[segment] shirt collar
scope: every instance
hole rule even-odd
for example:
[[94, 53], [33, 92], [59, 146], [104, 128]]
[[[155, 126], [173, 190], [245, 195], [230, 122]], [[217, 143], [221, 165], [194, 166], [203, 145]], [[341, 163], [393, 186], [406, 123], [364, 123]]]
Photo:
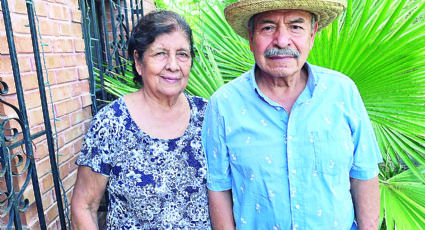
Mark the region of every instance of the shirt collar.
[[308, 73], [308, 78], [306, 86], [306, 89], [308, 89], [310, 94], [310, 98], [312, 97], [314, 90], [317, 85], [317, 77], [314, 73], [314, 66], [307, 62], [304, 64], [304, 68], [306, 68]]
[[[305, 88], [298, 98], [296, 102], [301, 102], [310, 99], [313, 95], [314, 90], [317, 85], [317, 79], [315, 75], [314, 74], [314, 66], [307, 62], [306, 62], [303, 67], [307, 70], [308, 74], [308, 78], [307, 83]], [[260, 97], [267, 102], [273, 106], [277, 106], [281, 106], [275, 102], [271, 100], [262, 93], [257, 84], [255, 78], [255, 68], [257, 68], [256, 64], [255, 63], [253, 67], [249, 72], [249, 78], [251, 86], [255, 91], [258, 95]]]
[[275, 108], [280, 108], [281, 106], [277, 103], [273, 101], [263, 94], [259, 88], [256, 82], [255, 77], [255, 70], [257, 67], [257, 65], [255, 63], [253, 67], [249, 72], [249, 78], [251, 85], [251, 86], [260, 98], [262, 99], [272, 106], [277, 107]]

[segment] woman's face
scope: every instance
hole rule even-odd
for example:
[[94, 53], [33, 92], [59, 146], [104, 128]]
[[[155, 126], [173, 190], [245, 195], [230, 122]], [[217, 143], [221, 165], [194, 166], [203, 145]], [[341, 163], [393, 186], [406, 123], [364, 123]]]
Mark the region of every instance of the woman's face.
[[140, 62], [136, 57], [136, 68], [138, 72], [142, 77], [144, 90], [146, 90], [157, 95], [170, 96], [178, 96], [185, 88], [187, 86], [189, 73], [191, 68], [191, 62], [190, 45], [188, 39], [183, 31], [177, 30], [170, 33], [159, 35], [144, 53], [143, 62]]

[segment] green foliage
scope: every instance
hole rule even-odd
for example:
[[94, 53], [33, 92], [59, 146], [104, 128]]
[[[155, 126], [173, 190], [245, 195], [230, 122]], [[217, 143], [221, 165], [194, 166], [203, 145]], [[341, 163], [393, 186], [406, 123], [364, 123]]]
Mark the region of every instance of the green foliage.
[[212, 50], [206, 49], [202, 52], [203, 49], [199, 46], [201, 45], [195, 43], [196, 57], [193, 65], [191, 70], [191, 74], [186, 90], [189, 93], [203, 97], [208, 99], [218, 88], [224, 84], [223, 80], [217, 65], [213, 59]]
[[208, 51], [213, 53], [213, 58], [219, 68], [219, 73], [223, 76], [223, 80], [226, 82], [239, 76], [243, 73], [252, 68], [254, 61], [252, 53], [249, 48], [249, 45], [246, 40], [238, 36], [229, 25], [225, 19], [223, 11], [225, 6], [216, 2], [218, 4], [204, 6], [200, 11], [199, 19], [196, 23], [196, 25], [199, 30], [194, 30], [195, 38], [201, 44], [199, 52], [208, 55]]
[[133, 82], [134, 75], [132, 71], [132, 62], [120, 56], [120, 58], [122, 65], [117, 67], [112, 70], [108, 70], [108, 65], [106, 64], [103, 65], [104, 70], [100, 71], [98, 68], [94, 67], [94, 73], [96, 80], [96, 87], [105, 89], [106, 92], [118, 98], [127, 94], [137, 91], [140, 87]]
[[390, 1], [382, 0], [375, 2], [362, 0], [364, 1], [348, 1], [348, 8], [344, 15], [316, 37], [315, 46], [309, 57], [309, 62], [343, 72], [355, 81], [359, 89], [373, 125], [385, 161], [391, 161], [395, 168], [400, 169], [407, 165], [418, 178], [425, 182], [425, 177], [414, 165], [425, 165], [425, 122], [423, 118], [425, 114], [423, 107], [425, 100], [425, 58], [425, 40], [423, 36], [425, 29], [425, 21], [412, 23], [418, 16], [424, 12], [425, 2], [418, 1], [414, 2], [403, 0]]
[[[405, 229], [407, 230], [416, 229], [420, 230], [425, 229], [425, 197], [424, 193], [425, 189], [425, 185], [415, 174], [412, 170], [407, 170], [391, 178], [380, 183], [381, 203], [381, 222], [388, 229]], [[421, 174], [425, 174], [425, 167], [420, 167]]]
[[168, 8], [168, 6], [165, 2], [164, 0], [155, 0], [154, 3], [155, 1], [155, 5], [158, 10], [164, 10]]

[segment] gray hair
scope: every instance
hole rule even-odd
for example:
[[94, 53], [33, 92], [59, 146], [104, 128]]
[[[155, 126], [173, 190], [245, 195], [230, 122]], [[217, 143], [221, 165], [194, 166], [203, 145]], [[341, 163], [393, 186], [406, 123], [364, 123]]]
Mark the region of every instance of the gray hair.
[[314, 25], [316, 21], [316, 15], [313, 13], [311, 13], [312, 18], [311, 21], [311, 26], [312, 32], [314, 29]]
[[296, 49], [291, 49], [293, 48], [286, 47], [282, 49], [275, 47], [273, 48], [265, 50], [264, 57], [268, 57], [276, 55], [289, 55], [294, 57], [297, 58], [300, 56], [300, 52]]

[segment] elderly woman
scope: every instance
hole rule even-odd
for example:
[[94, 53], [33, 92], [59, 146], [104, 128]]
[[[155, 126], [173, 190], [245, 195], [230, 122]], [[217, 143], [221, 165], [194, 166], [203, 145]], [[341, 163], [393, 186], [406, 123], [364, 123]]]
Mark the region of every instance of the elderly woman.
[[141, 89], [116, 100], [101, 110], [95, 117], [86, 135], [80, 155], [76, 163], [79, 167], [72, 202], [72, 221], [73, 229], [97, 229], [97, 209], [106, 188], [109, 193], [109, 204], [107, 218], [107, 229], [210, 229], [205, 176], [206, 171], [200, 136], [206, 103], [204, 99], [183, 93], [186, 86], [194, 55], [191, 29], [185, 20], [175, 12], [163, 11], [149, 14], [139, 21], [132, 32], [128, 49], [129, 55], [134, 62], [133, 69], [135, 76], [134, 80], [142, 85]]

